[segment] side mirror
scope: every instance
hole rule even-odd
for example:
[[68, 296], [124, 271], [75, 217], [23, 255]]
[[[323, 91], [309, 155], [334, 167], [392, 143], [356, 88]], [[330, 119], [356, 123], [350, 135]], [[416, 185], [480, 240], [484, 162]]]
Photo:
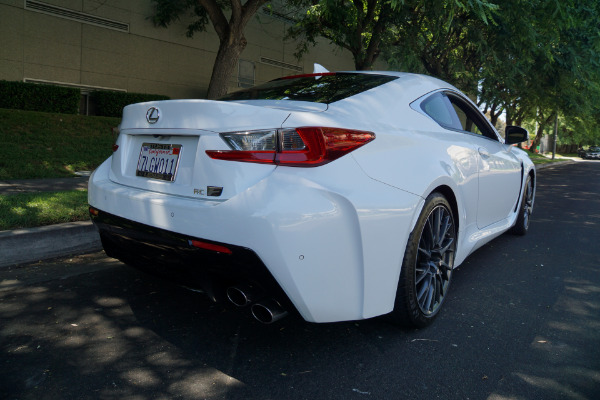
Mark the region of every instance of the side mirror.
[[529, 134], [527, 130], [521, 127], [517, 126], [506, 126], [505, 133], [505, 144], [514, 144], [522, 142], [528, 140], [528, 136]]

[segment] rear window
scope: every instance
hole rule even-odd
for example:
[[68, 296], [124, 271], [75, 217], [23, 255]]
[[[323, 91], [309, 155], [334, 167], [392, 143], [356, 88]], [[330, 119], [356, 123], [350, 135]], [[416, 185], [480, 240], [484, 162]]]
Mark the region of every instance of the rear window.
[[346, 73], [327, 73], [323, 74], [282, 78], [247, 89], [241, 90], [227, 95], [219, 99], [224, 101], [247, 100], [282, 100], [303, 101], [329, 104], [347, 98], [397, 79], [397, 77], [383, 75]]

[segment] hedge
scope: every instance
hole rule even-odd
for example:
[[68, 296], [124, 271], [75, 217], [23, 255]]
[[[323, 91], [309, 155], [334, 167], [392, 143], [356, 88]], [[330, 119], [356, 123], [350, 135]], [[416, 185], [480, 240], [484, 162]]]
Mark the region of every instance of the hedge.
[[106, 91], [96, 91], [91, 94], [91, 99], [96, 108], [94, 113], [99, 116], [116, 117], [121, 117], [123, 107], [130, 104], [150, 101], [163, 100], [167, 100], [171, 99], [167, 96], [153, 94], [133, 93]]
[[10, 81], [0, 80], [0, 108], [58, 113], [71, 114], [77, 114], [79, 111], [80, 100], [81, 94], [79, 89], [42, 84], [28, 83], [16, 81]]

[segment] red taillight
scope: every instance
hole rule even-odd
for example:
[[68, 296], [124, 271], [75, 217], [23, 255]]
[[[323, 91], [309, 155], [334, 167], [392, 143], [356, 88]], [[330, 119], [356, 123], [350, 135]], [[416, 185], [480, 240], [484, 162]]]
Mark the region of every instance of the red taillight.
[[224, 160], [235, 161], [247, 162], [262, 163], [273, 163], [275, 160], [276, 151], [224, 151], [220, 150], [214, 151], [207, 150], [206, 152], [211, 158]]
[[115, 152], [118, 150], [119, 146], [120, 145], [114, 144], [112, 146], [112, 151]]
[[89, 209], [90, 214], [93, 216], [98, 216], [99, 214], [99, 210], [96, 209], [90, 206]]
[[[273, 145], [273, 150], [231, 150], [205, 151], [211, 158], [224, 160], [261, 163], [269, 163], [280, 165], [299, 167], [313, 167], [323, 165], [343, 156], [371, 141], [375, 138], [375, 134], [371, 132], [325, 127], [303, 127], [294, 129], [277, 129], [277, 138]], [[226, 133], [227, 142], [237, 144], [235, 137], [237, 133]], [[239, 132], [240, 137], [247, 137], [250, 132]]]

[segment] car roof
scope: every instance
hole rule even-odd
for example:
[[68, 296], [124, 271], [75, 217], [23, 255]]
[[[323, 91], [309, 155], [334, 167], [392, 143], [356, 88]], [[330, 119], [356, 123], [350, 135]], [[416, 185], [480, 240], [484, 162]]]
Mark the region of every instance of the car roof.
[[402, 83], [407, 83], [412, 80], [413, 81], [423, 83], [427, 83], [433, 86], [437, 86], [441, 88], [447, 88], [461, 92], [456, 87], [442, 80], [428, 75], [405, 72], [393, 71], [385, 71], [380, 70], [376, 71], [335, 71], [342, 73], [353, 73], [370, 74], [392, 76], [400, 78]]

